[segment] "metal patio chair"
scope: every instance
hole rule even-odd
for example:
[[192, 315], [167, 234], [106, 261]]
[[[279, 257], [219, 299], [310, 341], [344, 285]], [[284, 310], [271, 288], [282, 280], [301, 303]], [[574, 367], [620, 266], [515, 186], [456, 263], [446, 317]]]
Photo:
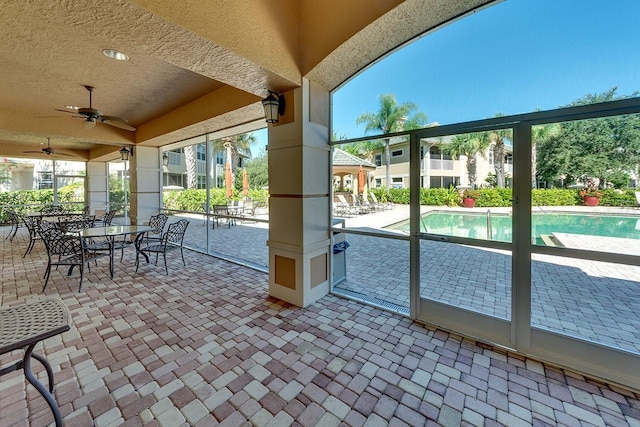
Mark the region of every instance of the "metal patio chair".
[[88, 262], [101, 257], [108, 256], [110, 254], [90, 251], [87, 251], [83, 241], [79, 234], [66, 232], [60, 228], [53, 225], [47, 225], [43, 222], [38, 231], [46, 247], [48, 260], [44, 278], [43, 293], [45, 290], [49, 281], [52, 266], [69, 266], [67, 277], [71, 276], [75, 267], [78, 267], [80, 272], [80, 279], [78, 292], [80, 293], [83, 279], [85, 263], [90, 270]]
[[186, 265], [183, 253], [183, 241], [186, 230], [189, 224], [188, 219], [182, 219], [169, 225], [167, 231], [163, 233], [159, 240], [144, 240], [136, 250], [136, 272], [138, 271], [139, 263], [139, 258], [141, 253], [149, 263], [148, 255], [155, 253], [156, 257], [155, 265], [157, 265], [159, 255], [162, 254], [166, 273], [168, 276], [167, 258], [166, 253], [172, 250], [179, 249], [184, 267]]

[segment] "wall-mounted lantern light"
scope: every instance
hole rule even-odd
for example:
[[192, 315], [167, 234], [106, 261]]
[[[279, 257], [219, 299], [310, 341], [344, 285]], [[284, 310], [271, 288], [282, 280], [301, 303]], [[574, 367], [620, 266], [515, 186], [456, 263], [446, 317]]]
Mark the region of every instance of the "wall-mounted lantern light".
[[277, 123], [279, 120], [279, 116], [283, 115], [285, 110], [285, 100], [284, 96], [272, 91], [269, 91], [269, 96], [261, 101], [265, 112], [265, 119], [267, 123]]
[[164, 167], [168, 166], [169, 162], [169, 157], [166, 152], [164, 152], [162, 158], [162, 163]]
[[129, 147], [125, 146], [123, 146], [119, 151], [121, 155], [121, 159], [124, 161], [128, 161], [130, 157], [133, 157], [134, 153], [134, 151], [133, 146]]

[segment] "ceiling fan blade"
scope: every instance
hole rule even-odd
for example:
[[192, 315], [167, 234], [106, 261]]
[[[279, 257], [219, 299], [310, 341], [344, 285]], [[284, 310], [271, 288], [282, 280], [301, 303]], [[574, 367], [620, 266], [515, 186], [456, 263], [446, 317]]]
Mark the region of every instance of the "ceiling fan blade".
[[128, 124], [126, 120], [118, 117], [110, 116], [101, 116], [100, 119], [101, 122], [118, 128], [130, 131], [135, 131], [136, 129]]
[[78, 114], [78, 112], [77, 111], [73, 111], [60, 109], [54, 109], [54, 111], [65, 112], [65, 113], [74, 114]]

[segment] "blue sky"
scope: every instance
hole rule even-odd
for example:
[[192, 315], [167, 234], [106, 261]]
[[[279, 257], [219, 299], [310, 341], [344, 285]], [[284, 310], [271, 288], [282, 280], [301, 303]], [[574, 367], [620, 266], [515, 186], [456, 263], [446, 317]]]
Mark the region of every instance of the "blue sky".
[[557, 108], [590, 93], [601, 93], [617, 85], [619, 95], [628, 95], [640, 88], [640, 0], [507, 0], [443, 27], [404, 47], [367, 69], [337, 90], [332, 97], [333, 127], [337, 134], [352, 138], [364, 136], [364, 125], [355, 126], [356, 118], [363, 113], [377, 111], [379, 94], [394, 93], [399, 102], [414, 102], [428, 117], [428, 121], [446, 124], [491, 117], [498, 113], [512, 114]]

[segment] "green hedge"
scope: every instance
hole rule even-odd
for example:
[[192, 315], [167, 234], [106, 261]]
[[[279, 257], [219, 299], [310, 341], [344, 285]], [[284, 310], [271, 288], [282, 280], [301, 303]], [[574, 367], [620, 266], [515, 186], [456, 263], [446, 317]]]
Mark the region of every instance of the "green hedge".
[[[532, 194], [532, 206], [583, 206], [583, 199], [580, 195], [580, 190], [574, 189], [533, 189]], [[457, 190], [440, 188], [422, 188], [420, 192], [420, 205], [437, 206], [457, 206], [460, 202]], [[476, 200], [476, 207], [508, 207], [512, 205], [512, 190], [508, 188], [487, 188], [478, 190], [479, 195]], [[620, 190], [606, 189], [601, 191], [600, 206], [622, 207], [636, 206], [635, 189]], [[379, 201], [388, 201], [398, 204], [409, 204], [410, 198], [410, 192], [409, 188], [395, 189], [376, 188], [369, 190], [374, 193]]]
[[[196, 190], [167, 190], [163, 191], [163, 207], [166, 209], [197, 212], [202, 212], [202, 204], [206, 202], [206, 189], [198, 189]], [[225, 188], [216, 188], [210, 190], [210, 206], [217, 205], [225, 205], [228, 201]], [[252, 190], [250, 188], [248, 197], [252, 199], [257, 203], [266, 205], [268, 201], [268, 191], [260, 189]], [[231, 200], [242, 200], [243, 197], [241, 191], [234, 190], [234, 194]]]
[[[23, 213], [29, 211], [36, 211], [45, 205], [49, 205], [53, 204], [53, 189], [45, 189], [43, 190], [26, 190], [6, 192], [0, 192], [0, 207], [6, 207], [19, 213]], [[64, 191], [64, 188], [61, 188], [58, 193], [58, 203], [62, 204], [74, 202], [75, 196], [73, 191]], [[7, 215], [4, 209], [0, 209], [0, 223], [4, 224], [8, 220]], [[76, 210], [81, 211], [85, 205], [79, 201], [76, 206], [71, 206]]]

